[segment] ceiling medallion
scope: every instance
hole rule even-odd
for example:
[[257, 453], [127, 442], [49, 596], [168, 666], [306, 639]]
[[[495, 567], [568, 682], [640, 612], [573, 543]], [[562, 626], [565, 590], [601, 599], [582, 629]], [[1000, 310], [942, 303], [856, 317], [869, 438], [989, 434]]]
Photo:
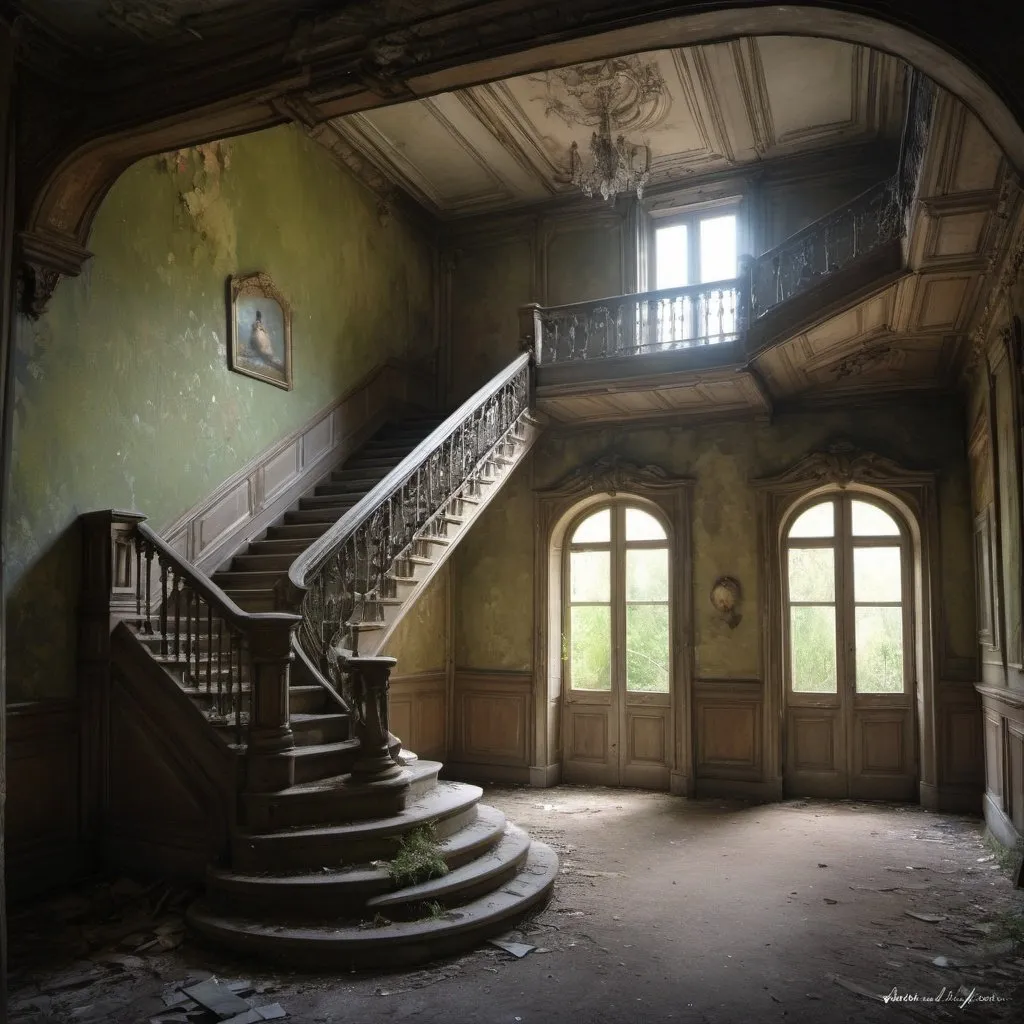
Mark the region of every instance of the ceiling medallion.
[[540, 77], [546, 87], [546, 113], [558, 116], [569, 125], [588, 125], [596, 128], [591, 137], [589, 162], [585, 160], [575, 140], [570, 147], [569, 181], [589, 197], [599, 193], [606, 202], [619, 194], [635, 191], [639, 199], [650, 177], [651, 152], [648, 144], [628, 141], [621, 129], [613, 138], [613, 128], [632, 130], [650, 127], [663, 119], [668, 110], [670, 98], [656, 63], [642, 63], [635, 55], [555, 70]]

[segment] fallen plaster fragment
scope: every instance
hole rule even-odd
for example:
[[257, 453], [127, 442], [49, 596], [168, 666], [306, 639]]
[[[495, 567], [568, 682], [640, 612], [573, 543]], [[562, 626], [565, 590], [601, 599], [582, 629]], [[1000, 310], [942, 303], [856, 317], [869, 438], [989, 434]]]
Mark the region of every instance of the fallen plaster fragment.
[[188, 996], [221, 1019], [233, 1018], [245, 1013], [251, 1009], [249, 1005], [232, 991], [228, 986], [220, 984], [216, 979], [212, 978], [199, 984], [183, 990]]
[[517, 958], [521, 958], [537, 948], [535, 946], [524, 943], [500, 939], [490, 939], [489, 943], [508, 952]]
[[938, 923], [947, 920], [947, 915], [930, 914], [907, 910], [905, 915], [927, 923]]
[[835, 984], [857, 995], [879, 1002], [883, 1002], [883, 996], [869, 990], [865, 987], [853, 981], [834, 974], [829, 974], [825, 976]]

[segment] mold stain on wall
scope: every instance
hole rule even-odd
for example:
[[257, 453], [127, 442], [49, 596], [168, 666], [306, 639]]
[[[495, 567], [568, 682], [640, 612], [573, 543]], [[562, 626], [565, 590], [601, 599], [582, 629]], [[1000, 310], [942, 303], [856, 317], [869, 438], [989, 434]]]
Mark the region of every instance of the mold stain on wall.
[[[78, 514], [101, 507], [138, 510], [159, 531], [211, 492], [240, 466], [322, 409], [383, 360], [431, 350], [433, 252], [429, 240], [399, 219], [380, 225], [375, 200], [312, 141], [294, 128], [286, 127], [145, 160], [126, 171], [110, 191], [97, 215], [89, 243], [93, 255], [80, 278], [63, 280], [41, 320], [18, 324], [14, 453], [4, 545], [8, 571], [9, 689], [11, 700], [73, 696], [79, 561]], [[294, 390], [289, 393], [227, 370], [226, 276], [260, 270], [268, 273], [293, 303]]]

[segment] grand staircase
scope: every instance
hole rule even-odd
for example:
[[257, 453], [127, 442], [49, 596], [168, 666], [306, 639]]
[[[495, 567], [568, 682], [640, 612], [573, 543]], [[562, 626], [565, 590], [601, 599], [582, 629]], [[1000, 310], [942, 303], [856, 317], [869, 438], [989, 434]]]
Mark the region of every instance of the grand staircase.
[[130, 705], [133, 724], [150, 723], [146, 741], [176, 769], [198, 800], [211, 807], [204, 896], [187, 911], [193, 931], [223, 946], [293, 966], [342, 967], [408, 963], [450, 953], [495, 934], [548, 897], [558, 870], [557, 856], [482, 803], [479, 787], [438, 779], [443, 766], [406, 751], [387, 729], [387, 679], [396, 659], [375, 657], [407, 609], [529, 450], [541, 430], [529, 409], [529, 360], [523, 355], [446, 420], [418, 418], [388, 424], [209, 579], [183, 559], [136, 515], [103, 512], [86, 517], [87, 550], [102, 550], [112, 569], [106, 608], [91, 611], [116, 624], [110, 634], [110, 692], [115, 720], [122, 705]]

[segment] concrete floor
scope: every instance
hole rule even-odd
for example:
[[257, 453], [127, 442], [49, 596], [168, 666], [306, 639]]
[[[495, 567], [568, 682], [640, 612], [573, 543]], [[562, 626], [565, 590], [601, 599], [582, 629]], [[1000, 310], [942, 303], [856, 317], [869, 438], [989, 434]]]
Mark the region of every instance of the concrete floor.
[[[551, 903], [513, 936], [539, 948], [520, 959], [491, 946], [418, 970], [376, 975], [306, 976], [267, 970], [192, 944], [93, 967], [78, 948], [72, 962], [42, 964], [40, 936], [23, 948], [37, 951], [15, 964], [14, 1022], [76, 1021], [142, 1022], [165, 1008], [160, 994], [175, 982], [209, 976], [251, 980], [289, 1011], [291, 1022], [414, 1022], [418, 1024], [501, 1024], [687, 1022], [1021, 1021], [1024, 1007], [1024, 892], [1012, 889], [1007, 871], [984, 842], [979, 820], [926, 813], [915, 807], [803, 801], [757, 806], [714, 800], [690, 801], [641, 791], [564, 787], [551, 790], [493, 788], [484, 798], [561, 854], [563, 870]], [[68, 991], [59, 979], [84, 968], [99, 970], [93, 982]], [[20, 927], [40, 927], [27, 915]]]

